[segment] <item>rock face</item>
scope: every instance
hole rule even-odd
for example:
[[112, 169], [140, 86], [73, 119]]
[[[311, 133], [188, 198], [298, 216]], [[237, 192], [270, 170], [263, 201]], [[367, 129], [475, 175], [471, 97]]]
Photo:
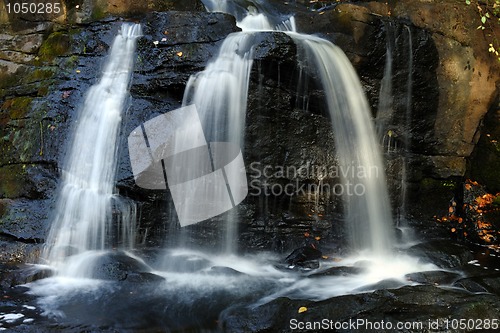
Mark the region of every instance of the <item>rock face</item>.
[[[65, 1], [61, 15], [46, 20], [1, 14], [0, 19], [5, 31], [0, 37], [0, 125], [2, 134], [0, 164], [0, 239], [6, 261], [26, 260], [26, 248], [35, 258], [47, 231], [63, 160], [65, 145], [84, 93], [98, 76], [99, 68], [121, 21], [108, 14], [143, 21], [144, 37], [138, 41], [138, 53], [131, 91], [132, 97], [122, 131], [125, 137], [134, 128], [149, 119], [180, 106], [185, 85], [190, 75], [200, 71], [216, 53], [221, 42], [228, 34], [239, 30], [229, 15], [203, 13], [200, 1], [149, 1], [145, 2], [88, 0], [77, 8], [76, 3]], [[498, 94], [499, 66], [488, 52], [483, 32], [476, 29], [479, 22], [476, 9], [459, 1], [432, 2], [403, 0], [395, 2], [369, 1], [342, 2], [313, 13], [278, 1], [280, 10], [296, 12], [299, 31], [319, 34], [340, 46], [352, 61], [360, 76], [378, 122], [385, 117], [381, 131], [381, 141], [389, 135], [397, 152], [388, 154], [390, 179], [395, 207], [399, 204], [402, 191], [400, 169], [407, 164], [407, 198], [412, 204], [410, 213], [427, 217], [446, 206], [457, 180], [466, 173], [466, 160], [472, 156], [472, 173], [488, 179], [494, 189], [496, 179], [482, 167], [496, 163], [493, 157], [485, 158], [489, 136], [482, 136], [479, 146], [475, 145], [482, 131], [484, 135], [492, 133], [494, 116], [484, 118], [487, 111], [493, 116], [498, 108], [493, 106]], [[312, 85], [307, 92], [297, 90], [296, 45], [284, 34], [263, 33], [259, 37], [251, 79], [246, 134], [245, 165], [259, 162], [248, 173], [250, 183], [265, 165], [299, 168], [310, 165], [335, 165], [334, 143], [328, 119], [322, 105], [322, 91]], [[249, 191], [261, 191], [259, 195], [251, 195], [238, 209], [242, 247], [266, 247], [287, 251], [301, 245], [304, 232], [313, 232], [326, 239], [342, 239], [341, 206], [338, 198], [314, 194], [319, 182], [316, 176], [300, 178], [293, 174], [284, 176], [275, 172], [266, 178], [270, 186], [293, 184], [313, 186], [299, 195], [265, 194], [262, 181]], [[160, 243], [168, 229], [164, 223], [173, 219], [166, 211], [171, 200], [168, 193], [138, 189], [134, 184], [125, 139], [121, 144], [117, 188], [121, 194], [136, 200], [140, 211], [141, 238], [148, 246]], [[215, 244], [221, 236], [220, 219], [216, 218], [188, 231], [193, 239]], [[381, 89], [388, 45], [392, 55], [392, 97], [389, 109], [380, 111]], [[335, 182], [327, 178], [323, 182]]]
[[[446, 290], [431, 286], [420, 286], [416, 287], [405, 287], [393, 290], [384, 290], [363, 294], [342, 296], [319, 302], [313, 302], [305, 300], [293, 300], [286, 298], [279, 298], [266, 304], [256, 307], [235, 306], [225, 311], [219, 319], [220, 326], [226, 332], [289, 332], [294, 329], [299, 332], [314, 331], [339, 331], [348, 332], [369, 331], [403, 332], [407, 331], [396, 327], [396, 323], [400, 321], [418, 323], [423, 326], [414, 326], [408, 331], [417, 332], [424, 332], [430, 329], [446, 330], [446, 319], [458, 317], [465, 318], [490, 318], [498, 315], [499, 300], [495, 295], [481, 294], [471, 296], [468, 292]], [[386, 325], [374, 329], [373, 323]], [[307, 309], [303, 312], [298, 311], [302, 307]]]
[[[433, 321], [443, 331], [445, 318], [498, 318], [498, 271], [483, 274], [488, 267], [500, 267], [489, 258], [476, 258], [464, 244], [447, 242], [448, 230], [426, 223], [427, 217], [441, 214], [457, 189], [462, 190], [462, 176], [469, 174], [485, 183], [489, 191], [499, 191], [498, 107], [499, 67], [496, 59], [488, 53], [488, 41], [481, 29], [476, 9], [459, 0], [431, 1], [422, 0], [314, 2], [316, 11], [275, 0], [280, 11], [296, 12], [299, 31], [317, 33], [339, 45], [351, 59], [361, 79], [380, 130], [380, 141], [386, 156], [394, 207], [401, 206], [401, 198], [406, 195], [408, 214], [420, 217], [419, 231], [427, 242], [410, 247], [406, 252], [443, 268], [464, 271], [464, 275], [449, 272], [417, 273], [406, 277], [425, 286], [399, 288], [402, 281], [380, 281], [377, 292], [343, 296], [317, 302], [279, 298], [253, 309], [237, 304], [223, 293], [213, 298], [224, 302], [212, 306], [199, 325], [215, 329], [216, 323], [229, 332], [288, 332], [292, 318], [310, 321], [333, 317], [338, 321], [356, 317], [372, 321]], [[219, 13], [204, 13], [201, 1], [169, 1], [87, 0], [80, 2], [65, 0], [60, 16], [23, 16], [8, 14], [4, 2], [0, 4], [0, 255], [0, 312], [29, 313], [22, 290], [10, 288], [37, 276], [18, 275], [20, 263], [37, 261], [49, 227], [67, 143], [85, 92], [99, 78], [100, 66], [124, 18], [142, 23], [144, 35], [139, 41], [129, 106], [122, 125], [123, 139], [119, 147], [117, 192], [134, 200], [138, 207], [139, 247], [165, 246], [165, 239], [218, 247], [224, 237], [223, 215], [179, 231], [169, 192], [144, 190], [135, 185], [129, 160], [126, 136], [135, 128], [151, 118], [180, 107], [188, 77], [204, 69], [228, 34], [239, 31], [232, 16]], [[296, 172], [302, 167], [335, 165], [335, 144], [327, 114], [322, 103], [323, 93], [308, 76], [309, 89], [296, 89], [300, 74], [294, 43], [285, 33], [257, 33], [249, 93], [244, 155], [251, 195], [228, 216], [239, 221], [238, 249], [267, 249], [286, 253], [314, 242], [322, 252], [314, 251], [314, 268], [320, 255], [343, 254], [345, 238], [341, 203], [336, 196], [317, 195], [317, 185], [335, 183], [335, 177], [323, 178], [312, 172], [304, 176]], [[170, 325], [181, 330], [207, 310], [201, 301], [193, 308], [186, 305], [167, 313], [156, 305], [175, 302], [183, 294], [175, 293], [171, 301], [163, 295], [137, 303], [142, 309], [129, 321], [148, 321], [139, 325], [151, 325], [149, 316], [157, 311], [158, 329]], [[122, 281], [122, 289], [162, 282], [139, 264], [111, 255], [101, 262], [95, 277], [112, 281]], [[392, 58], [391, 92], [387, 109], [379, 107], [386, 96], [381, 92], [389, 48]], [[363, 267], [342, 267], [311, 275], [310, 279], [357, 274]], [[102, 314], [104, 308], [97, 308], [86, 318], [102, 317], [102, 326], [113, 326]], [[239, 275], [227, 268], [213, 267], [211, 274]], [[435, 285], [448, 284], [469, 291], [440, 289]], [[73, 309], [74, 319], [82, 315], [84, 303]], [[279, 189], [295, 190], [305, 185], [305, 190], [289, 195]], [[121, 307], [109, 307], [121, 315], [127, 312]], [[119, 298], [106, 301], [126, 306]], [[129, 298], [128, 289], [119, 295]], [[22, 325], [21, 318], [11, 326]]]
[[[494, 23], [487, 32], [476, 28], [481, 24], [476, 8], [459, 1], [443, 1], [437, 2], [409, 1], [364, 1], [347, 4], [337, 4], [333, 9], [310, 16], [298, 16], [298, 24], [301, 29], [312, 33], [319, 32], [342, 47], [358, 69], [372, 104], [373, 110], [377, 110], [380, 94], [380, 83], [384, 73], [384, 58], [387, 41], [392, 43], [393, 62], [391, 120], [388, 127], [395, 135], [397, 141], [407, 143], [406, 155], [410, 169], [408, 177], [410, 189], [410, 202], [421, 203], [415, 213], [422, 208], [431, 207], [431, 212], [437, 205], [429, 205], [420, 199], [429, 193], [435, 203], [437, 198], [433, 193], [451, 197], [453, 192], [440, 180], [464, 176], [467, 170], [466, 160], [470, 158], [481, 132], [481, 122], [498, 97], [499, 68], [497, 59], [488, 52], [488, 34], [498, 34], [500, 27]], [[407, 100], [411, 100], [410, 121], [405, 120]], [[409, 66], [409, 52], [413, 53], [411, 70]], [[411, 73], [411, 92], [407, 84]]]
[[[64, 162], [65, 144], [79, 110], [80, 100], [99, 75], [99, 66], [121, 24], [120, 20], [113, 19], [86, 25], [60, 25], [56, 23], [40, 23], [35, 27], [2, 35], [0, 47], [4, 60], [0, 60], [1, 91], [0, 98], [2, 138], [0, 164], [0, 230], [4, 261], [34, 261], [48, 229], [56, 195], [60, 169]], [[144, 25], [145, 38], [140, 41], [134, 85], [132, 89], [133, 100], [129, 112], [133, 116], [124, 125], [124, 134], [151, 117], [179, 106], [182, 99], [183, 87], [189, 75], [202, 70], [210, 57], [217, 51], [219, 43], [230, 33], [236, 30], [233, 17], [222, 14], [169, 12], [161, 15], [153, 14], [146, 19], [151, 23]], [[130, 184], [131, 171], [127, 153], [122, 155], [119, 173], [120, 184]], [[156, 46], [153, 41], [163, 39], [168, 40]], [[154, 194], [148, 193], [145, 200], [155, 198]], [[196, 29], [187, 29], [194, 22]], [[126, 151], [126, 141], [120, 151]], [[176, 55], [182, 50], [184, 57]]]

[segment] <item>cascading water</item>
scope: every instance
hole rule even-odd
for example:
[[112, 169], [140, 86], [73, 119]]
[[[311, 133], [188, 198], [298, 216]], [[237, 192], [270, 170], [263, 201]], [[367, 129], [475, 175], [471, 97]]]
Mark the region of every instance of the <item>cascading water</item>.
[[333, 44], [323, 39], [312, 36], [293, 33], [288, 33], [298, 45], [300, 50], [299, 56], [302, 61], [307, 63], [309, 70], [316, 71], [322, 84], [331, 118], [336, 145], [335, 149], [344, 184], [346, 189], [351, 188], [352, 193], [344, 193], [343, 198], [346, 210], [348, 227], [351, 231], [352, 245], [356, 251], [366, 249], [377, 255], [388, 254], [394, 244], [391, 212], [381, 156], [367, 102], [356, 74], [351, 64], [343, 52]]
[[[256, 11], [255, 7], [250, 7], [249, 11], [242, 15], [237, 25], [244, 31], [231, 34], [225, 39], [216, 58], [208, 64], [205, 70], [191, 77], [186, 86], [183, 102], [183, 106], [195, 104], [208, 142], [220, 141], [229, 142], [239, 147], [243, 147], [243, 140], [249, 83], [253, 60], [253, 49], [256, 43], [255, 38], [256, 31], [273, 30], [272, 25], [266, 16]], [[223, 245], [223, 251], [227, 253], [235, 253], [237, 233], [237, 218], [234, 211], [230, 211], [225, 215], [226, 227], [226, 233]], [[209, 11], [226, 12], [232, 8], [231, 3], [219, 1], [204, 1]], [[194, 158], [189, 161], [190, 164], [198, 165], [202, 163]]]
[[408, 157], [411, 147], [411, 130], [412, 108], [413, 82], [413, 44], [411, 28], [407, 25], [406, 28], [408, 35], [408, 66], [407, 89], [405, 120], [406, 131], [404, 138], [404, 150], [402, 158], [401, 183], [401, 209], [400, 216], [406, 216], [407, 206], [407, 177]]
[[393, 114], [393, 91], [392, 87], [393, 65], [394, 33], [394, 28], [391, 22], [384, 22], [384, 26], [386, 31], [386, 55], [385, 60], [384, 75], [381, 82], [377, 112], [375, 121], [377, 133], [382, 139], [382, 144], [388, 154], [396, 147], [394, 146], [392, 133], [387, 128]]
[[[366, 249], [378, 254], [388, 253], [393, 245], [392, 221], [383, 165], [370, 115], [369, 107], [356, 74], [349, 61], [341, 50], [324, 39], [294, 32], [295, 25], [292, 17], [288, 24], [277, 25], [277, 29], [282, 29], [293, 39], [300, 49], [299, 59], [307, 65], [308, 70], [317, 72], [324, 90], [336, 140], [336, 151], [340, 168], [345, 176], [344, 185], [363, 192], [362, 195], [344, 195], [348, 224], [351, 234], [353, 248], [357, 250]], [[188, 95], [193, 88], [194, 81], [198, 81], [194, 97], [187, 99], [199, 107], [202, 117], [210, 111], [211, 132], [227, 127], [236, 129], [230, 140], [242, 146], [241, 138], [246, 108], [246, 95], [240, 92], [248, 90], [248, 83], [251, 66], [251, 57], [249, 52], [242, 51], [242, 46], [248, 50], [251, 46], [244, 32], [231, 35], [224, 43], [218, 58], [203, 72], [197, 76], [198, 80], [190, 81], [187, 90]], [[255, 7], [249, 7], [247, 14], [240, 19], [239, 24], [243, 29], [258, 30], [269, 30], [270, 22], [262, 13], [256, 12]], [[230, 7], [227, 1], [204, 1], [210, 11], [228, 11]], [[244, 72], [240, 70], [228, 72], [231, 67], [241, 62], [241, 53], [249, 60]], [[223, 114], [235, 118], [237, 122], [222, 123], [220, 117], [221, 109]], [[234, 105], [225, 102], [233, 93], [238, 104]], [[248, 22], [254, 23], [250, 28]], [[230, 86], [237, 81], [238, 85]], [[239, 75], [238, 79], [232, 76]]]
[[[400, 184], [400, 188], [399, 201], [400, 205], [397, 211], [398, 215], [397, 223], [399, 224], [406, 214], [407, 194], [407, 166], [410, 147], [411, 135], [412, 102], [413, 84], [413, 45], [411, 27], [405, 26], [403, 32], [407, 33], [408, 39], [405, 38], [406, 33], [402, 33], [396, 39], [396, 29], [392, 22], [384, 22], [386, 33], [386, 58], [383, 78], [381, 84], [377, 114], [375, 121], [378, 134], [381, 139], [386, 154], [392, 154], [393, 158], [400, 159], [400, 171], [397, 177]], [[394, 125], [396, 114], [393, 103], [394, 99], [394, 94], [392, 84], [393, 78], [393, 70], [394, 54], [398, 54], [395, 49], [398, 43], [408, 47], [408, 57], [405, 57], [405, 65], [407, 60], [408, 65], [407, 68], [408, 73], [406, 79], [406, 98], [402, 120], [402, 129], [396, 134], [391, 127]]]
[[[322, 261], [322, 267], [312, 272], [297, 272], [279, 264], [280, 258], [275, 254], [260, 253], [253, 256], [235, 256], [236, 222], [232, 211], [228, 214], [225, 254], [217, 255], [184, 248], [170, 249], [156, 261], [147, 256], [147, 263], [131, 255], [132, 259], [141, 264], [140, 269], [123, 269], [113, 262], [107, 267], [126, 276], [87, 279], [88, 260], [110, 248], [113, 205], [119, 201], [113, 191], [118, 129], [130, 79], [135, 41], [141, 29], [136, 25], [124, 25], [112, 48], [102, 79], [90, 91], [82, 108], [64, 175], [55, 221], [52, 227], [45, 256], [61, 274], [30, 284], [31, 292], [37, 296], [46, 314], [69, 318], [73, 323], [141, 330], [151, 328], [177, 331], [214, 325], [221, 312], [239, 303], [258, 305], [282, 296], [293, 298], [320, 300], [340, 295], [377, 289], [375, 283], [387, 278], [398, 279], [406, 285], [405, 273], [433, 269], [432, 265], [419, 265], [417, 261], [390, 255], [393, 244], [392, 223], [382, 161], [367, 103], [354, 69], [342, 51], [331, 43], [319, 38], [295, 33], [293, 19], [278, 26], [253, 9], [246, 12], [239, 6], [238, 23], [244, 31], [230, 35], [223, 43], [218, 55], [202, 72], [192, 77], [187, 84], [183, 102], [184, 106], [195, 105], [200, 119], [193, 128], [201, 121], [204, 130], [197, 128], [194, 134], [205, 133], [204, 142], [226, 141], [242, 147], [253, 50], [258, 31], [246, 31], [279, 26], [294, 40], [298, 47], [300, 60], [312, 76], [319, 77], [330, 113], [336, 144], [335, 150], [339, 165], [345, 175], [342, 181], [359, 195], [345, 196], [345, 206], [354, 250], [368, 250], [372, 256], [353, 255], [338, 261]], [[125, 233], [120, 236], [124, 247], [132, 247], [134, 236], [126, 211], [133, 215], [133, 210], [115, 207], [121, 217], [120, 222]], [[358, 273], [347, 275], [321, 275], [325, 269], [352, 268]], [[192, 127], [187, 126], [176, 145], [194, 146], [185, 141], [193, 137]], [[215, 10], [234, 5], [231, 1], [205, 1]], [[182, 159], [180, 165], [198, 164], [191, 154], [188, 161]]]
[[119, 198], [114, 192], [114, 186], [117, 156], [117, 145], [123, 111], [126, 105], [130, 80], [133, 68], [136, 40], [141, 34], [141, 27], [137, 24], [123, 24], [120, 32], [113, 42], [101, 79], [89, 89], [79, 114], [63, 172], [62, 185], [59, 194], [54, 218], [43, 257], [55, 268], [59, 274], [79, 277], [87, 274], [86, 268], [68, 264], [80, 255], [77, 261], [86, 262], [80, 257], [90, 251], [102, 251], [116, 244], [125, 248], [132, 248], [135, 237], [135, 207]]

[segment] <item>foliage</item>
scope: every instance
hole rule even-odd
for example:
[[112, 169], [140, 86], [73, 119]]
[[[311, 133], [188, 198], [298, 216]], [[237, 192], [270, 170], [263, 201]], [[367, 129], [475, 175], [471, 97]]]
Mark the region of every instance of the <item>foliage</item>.
[[487, 38], [489, 42], [488, 49], [489, 52], [494, 54], [500, 62], [500, 43], [497, 37], [494, 33], [494, 25], [500, 25], [500, 0], [465, 0], [466, 4], [469, 5], [475, 6], [479, 15], [480, 21], [480, 25], [476, 28], [484, 31]]
[[492, 194], [486, 192], [480, 184], [467, 178], [464, 184], [463, 189], [463, 196], [461, 204], [454, 199], [450, 201], [447, 215], [440, 218], [436, 217], [437, 221], [448, 226], [450, 232], [456, 235], [460, 238], [466, 239], [469, 241], [498, 248], [500, 241], [500, 231], [498, 227], [498, 223], [494, 216], [497, 216], [500, 211], [500, 193]]

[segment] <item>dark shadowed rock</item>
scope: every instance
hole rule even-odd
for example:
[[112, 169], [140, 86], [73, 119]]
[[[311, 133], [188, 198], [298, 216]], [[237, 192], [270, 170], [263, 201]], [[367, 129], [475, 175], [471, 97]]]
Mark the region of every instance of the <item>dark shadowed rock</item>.
[[288, 265], [293, 266], [297, 265], [302, 266], [306, 265], [310, 262], [319, 260], [322, 256], [322, 252], [312, 247], [302, 247], [294, 250], [291, 254], [286, 257], [285, 261]]
[[463, 245], [446, 240], [437, 240], [419, 244], [412, 247], [408, 250], [408, 254], [420, 258], [421, 261], [435, 264], [436, 265], [441, 268], [459, 268], [466, 265], [471, 260], [474, 258], [469, 248]]
[[[299, 322], [322, 322], [326, 317], [327, 323], [344, 322], [363, 320], [363, 322], [392, 322], [395, 326], [398, 321], [408, 321], [421, 322], [425, 325], [431, 320], [438, 322], [439, 329], [444, 329], [444, 319], [451, 318], [496, 318], [500, 313], [499, 307], [500, 301], [499, 296], [488, 294], [472, 294], [466, 291], [441, 289], [431, 286], [419, 286], [417, 287], [405, 287], [393, 290], [381, 290], [370, 293], [341, 296], [318, 302], [313, 302], [305, 300], [291, 300], [287, 298], [280, 298], [254, 308], [236, 306], [225, 311], [219, 318], [220, 327], [227, 332], [290, 332], [291, 324]], [[343, 329], [342, 332], [356, 332], [368, 330], [365, 326]], [[335, 327], [325, 326], [323, 331], [334, 331]], [[403, 332], [392, 327], [385, 332]], [[308, 308], [305, 312], [298, 313], [300, 307]], [[425, 326], [420, 329], [411, 331], [424, 331], [429, 327]], [[311, 330], [320, 331], [318, 327]]]
[[443, 271], [428, 271], [424, 272], [418, 272], [405, 275], [405, 278], [410, 281], [422, 284], [441, 285], [449, 285], [461, 278], [461, 274], [457, 272]]
[[[141, 273], [147, 273], [151, 270], [148, 266], [129, 256], [122, 252], [109, 252], [97, 257], [93, 263], [93, 267], [92, 278], [105, 280], [139, 282], [151, 280], [150, 279], [153, 274], [144, 275]], [[159, 277], [157, 278], [161, 279], [163, 278]]]

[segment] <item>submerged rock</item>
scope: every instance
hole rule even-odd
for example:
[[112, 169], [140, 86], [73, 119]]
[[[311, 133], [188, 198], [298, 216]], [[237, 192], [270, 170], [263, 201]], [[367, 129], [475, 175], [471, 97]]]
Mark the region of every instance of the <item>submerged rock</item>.
[[146, 265], [122, 252], [109, 252], [102, 255], [98, 256], [92, 264], [92, 273], [91, 278], [97, 279], [119, 281], [126, 281], [134, 282], [132, 281], [140, 282], [149, 280], [150, 276], [151, 275], [143, 273], [148, 273], [151, 269]]
[[461, 278], [461, 274], [457, 272], [443, 271], [428, 271], [424, 272], [418, 272], [405, 275], [405, 278], [410, 281], [422, 284], [441, 285], [449, 285]]
[[285, 262], [290, 266], [298, 266], [306, 268], [311, 268], [311, 266], [318, 266], [317, 262], [322, 256], [322, 252], [313, 247], [305, 246], [294, 250], [291, 254], [286, 257]]
[[435, 240], [433, 241], [426, 242], [413, 246], [407, 250], [408, 254], [415, 257], [420, 258], [421, 261], [435, 264], [436, 265], [441, 268], [459, 268], [465, 265], [474, 258], [469, 248], [461, 244], [446, 240]]
[[[432, 286], [420, 286], [412, 287], [408, 286], [393, 290], [381, 290], [370, 293], [340, 296], [317, 302], [306, 300], [293, 300], [286, 298], [279, 298], [262, 305], [255, 307], [236, 306], [227, 310], [220, 315], [219, 322], [220, 328], [226, 332], [268, 332], [285, 333], [291, 330], [304, 331], [336, 331], [349, 332], [370, 331], [370, 324], [383, 322], [393, 324], [384, 328], [376, 329], [372, 327], [372, 331], [399, 332], [407, 332], [396, 328], [397, 322], [414, 322], [423, 325], [407, 330], [413, 332], [424, 332], [429, 330], [431, 321], [435, 326], [431, 330], [445, 330], [445, 319], [449, 322], [450, 318], [471, 318], [476, 319], [497, 318], [500, 314], [500, 299], [497, 295], [487, 294], [472, 294], [464, 290], [443, 289]], [[334, 326], [350, 322], [359, 323], [359, 326]], [[300, 313], [299, 308], [304, 308], [307, 310]], [[317, 325], [308, 327], [305, 325]]]

